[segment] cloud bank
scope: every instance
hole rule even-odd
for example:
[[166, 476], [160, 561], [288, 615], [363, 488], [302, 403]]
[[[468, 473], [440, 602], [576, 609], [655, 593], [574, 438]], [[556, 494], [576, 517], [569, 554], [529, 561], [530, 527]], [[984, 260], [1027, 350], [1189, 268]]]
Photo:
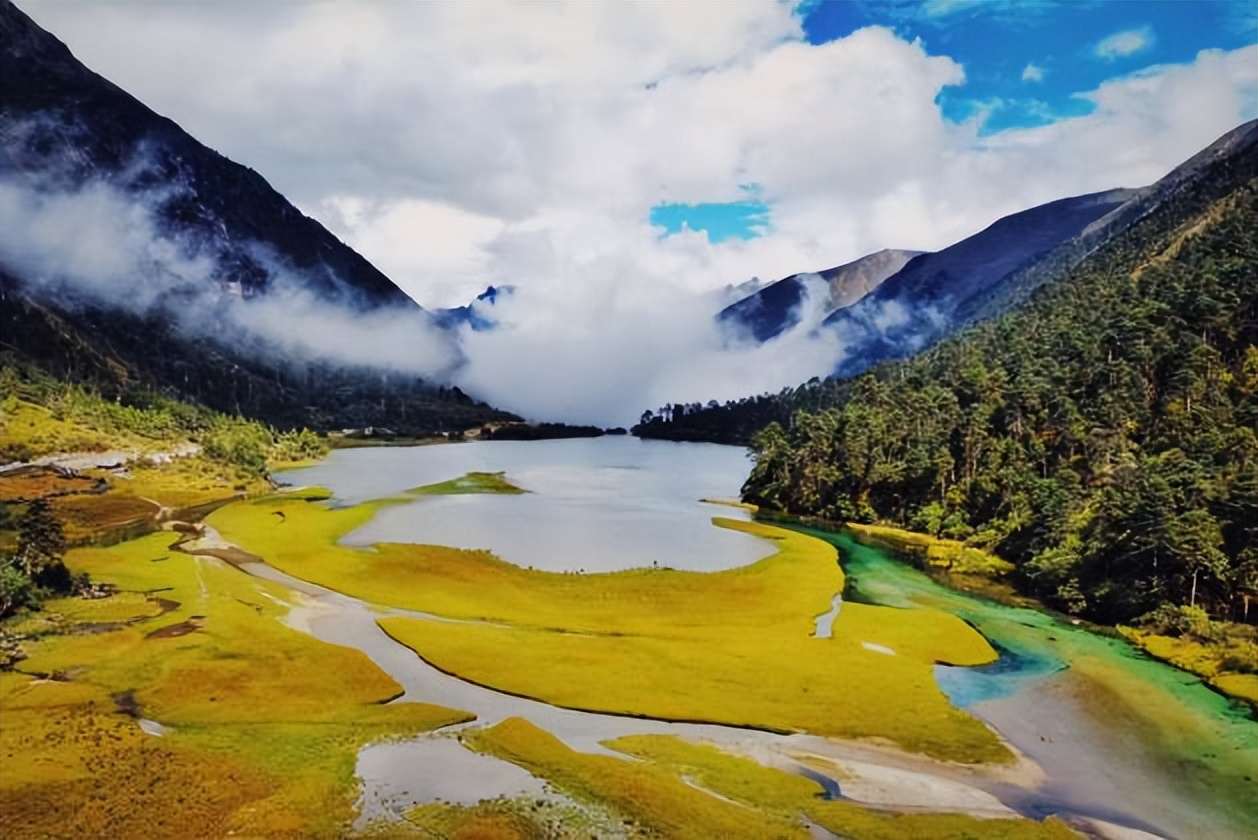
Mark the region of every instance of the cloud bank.
[[[876, 26], [821, 45], [807, 44], [789, 3], [503, 4], [487, 15], [479, 4], [22, 4], [89, 64], [226, 155], [256, 168], [305, 212], [320, 220], [427, 307], [464, 305], [488, 285], [516, 287], [517, 294], [494, 309], [500, 330], [466, 335], [457, 382], [477, 396], [532, 417], [622, 424], [663, 402], [706, 401], [771, 390], [828, 372], [841, 348], [792, 339], [757, 350], [726, 350], [703, 295], [755, 276], [767, 279], [838, 265], [885, 247], [935, 251], [979, 230], [1001, 216], [1061, 197], [1151, 182], [1235, 125], [1258, 114], [1258, 48], [1202, 52], [1192, 63], [1150, 67], [1077, 94], [1097, 105], [1090, 115], [983, 136], [981, 117], [952, 123], [940, 113], [940, 92], [964, 88], [967, 68], [952, 58]], [[666, 233], [648, 222], [652, 206], [742, 201], [749, 185], [769, 208], [769, 227], [761, 237], [713, 242], [702, 232]], [[1111, 46], [1131, 52], [1130, 38]]]
[[135, 192], [97, 180], [77, 188], [55, 187], [6, 170], [0, 176], [0, 268], [23, 281], [30, 294], [57, 301], [59, 306], [106, 306], [137, 315], [159, 317], [190, 337], [215, 340], [239, 351], [270, 354], [277, 360], [321, 360], [343, 365], [382, 367], [436, 380], [445, 379], [462, 360], [451, 337], [429, 324], [426, 315], [417, 309], [385, 308], [358, 313], [314, 295], [302, 272], [289, 265], [262, 242], [249, 245], [250, 257], [270, 275], [265, 293], [250, 297], [238, 284], [224, 279], [223, 258], [214, 245], [162, 224], [159, 207], [178, 191], [169, 189]]

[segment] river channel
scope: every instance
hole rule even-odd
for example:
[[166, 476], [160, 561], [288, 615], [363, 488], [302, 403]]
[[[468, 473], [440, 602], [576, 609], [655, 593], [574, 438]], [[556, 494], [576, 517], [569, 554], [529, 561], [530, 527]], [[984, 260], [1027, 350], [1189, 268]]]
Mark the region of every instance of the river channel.
[[[954, 612], [979, 628], [1003, 653], [1000, 662], [983, 669], [937, 669], [937, 678], [948, 697], [992, 726], [1025, 757], [1017, 769], [996, 770], [950, 765], [870, 745], [712, 725], [682, 724], [563, 709], [479, 687], [434, 669], [379, 629], [380, 608], [283, 574], [266, 564], [244, 564], [244, 571], [284, 584], [295, 592], [288, 623], [324, 641], [360, 649], [405, 688], [397, 702], [429, 702], [472, 712], [478, 727], [519, 715], [583, 752], [608, 752], [601, 742], [624, 735], [658, 733], [711, 741], [764, 763], [815, 778], [830, 795], [892, 809], [962, 810], [979, 814], [1063, 815], [1099, 836], [1180, 840], [1243, 838], [1245, 815], [1216, 810], [1234, 808], [1245, 762], [1258, 744], [1254, 720], [1181, 673], [1156, 663], [1122, 664], [1126, 688], [1163, 692], [1148, 702], [1190, 709], [1192, 746], [1138, 728], [1159, 725], [1162, 718], [1125, 713], [1111, 686], [1088, 676], [1110, 666], [1106, 656], [1136, 660], [1123, 643], [1108, 639], [1090, 643], [1085, 632], [1038, 613], [1016, 611], [943, 589], [877, 551], [832, 534], [820, 534], [837, 544], [854, 583], [831, 604], [836, 615], [845, 598], [902, 606], [927, 602]], [[316, 467], [285, 473], [284, 482], [329, 487], [335, 504], [350, 504], [477, 471], [499, 472], [530, 493], [523, 496], [470, 495], [426, 498], [388, 508], [345, 540], [354, 545], [385, 541], [432, 543], [490, 549], [512, 563], [555, 571], [604, 571], [652, 564], [706, 571], [749, 564], [773, 551], [768, 541], [711, 526], [710, 518], [742, 512], [699, 502], [700, 498], [735, 498], [748, 466], [743, 449], [604, 437], [596, 440], [476, 443], [408, 448], [339, 450]], [[468, 803], [497, 796], [561, 797], [518, 767], [469, 752], [454, 738], [458, 727], [408, 741], [368, 746], [358, 756], [362, 793], [360, 827], [377, 818], [397, 818], [415, 803], [439, 800]], [[825, 756], [842, 771], [821, 779], [807, 756]], [[818, 617], [817, 635], [828, 634], [833, 614]], [[1212, 800], [1212, 786], [1225, 792], [1227, 807]]]

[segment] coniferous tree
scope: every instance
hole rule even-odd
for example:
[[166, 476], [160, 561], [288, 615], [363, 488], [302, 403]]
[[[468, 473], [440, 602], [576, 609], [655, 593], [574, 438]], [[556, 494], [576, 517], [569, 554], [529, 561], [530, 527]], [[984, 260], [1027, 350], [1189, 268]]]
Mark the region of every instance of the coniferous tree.
[[36, 585], [56, 592], [67, 592], [73, 587], [73, 579], [63, 560], [67, 545], [63, 527], [46, 500], [40, 498], [30, 503], [19, 522], [16, 558], [18, 567], [25, 576]]

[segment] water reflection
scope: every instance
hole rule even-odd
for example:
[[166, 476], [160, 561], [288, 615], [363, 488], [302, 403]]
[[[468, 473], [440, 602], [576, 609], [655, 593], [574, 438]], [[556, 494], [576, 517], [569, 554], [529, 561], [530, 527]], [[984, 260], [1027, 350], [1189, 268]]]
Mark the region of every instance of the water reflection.
[[471, 495], [420, 497], [413, 502], [381, 510], [372, 521], [346, 537], [346, 544], [363, 545], [379, 542], [405, 542], [490, 550], [511, 563], [540, 570], [600, 572], [654, 566], [707, 572], [746, 565], [771, 554], [773, 545], [741, 533], [712, 527], [711, 517], [749, 518], [743, 509], [701, 503], [700, 498], [735, 498], [747, 469], [745, 451], [735, 447], [609, 438], [527, 442], [497, 441], [404, 448], [339, 450], [318, 466], [283, 474], [283, 480], [297, 485], [316, 484], [330, 488], [337, 503], [347, 504], [394, 495], [406, 489], [452, 479], [472, 471], [499, 472], [530, 493], [521, 496]]

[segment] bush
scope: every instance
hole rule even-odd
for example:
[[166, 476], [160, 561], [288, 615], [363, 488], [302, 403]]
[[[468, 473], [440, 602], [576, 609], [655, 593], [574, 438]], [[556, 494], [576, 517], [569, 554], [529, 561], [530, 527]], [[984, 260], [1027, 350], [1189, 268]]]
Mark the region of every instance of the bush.
[[267, 457], [272, 445], [272, 437], [268, 430], [258, 424], [245, 421], [235, 422], [226, 419], [202, 437], [201, 444], [206, 457], [236, 467], [239, 472], [250, 477], [263, 477], [267, 471]]
[[5, 558], [0, 563], [0, 619], [24, 607], [35, 607], [38, 603], [36, 588], [31, 580], [19, 567], [13, 558]]
[[1205, 610], [1199, 607], [1163, 603], [1156, 609], [1139, 617], [1136, 622], [1141, 629], [1154, 634], [1178, 637], [1188, 636], [1204, 642], [1219, 642], [1227, 635], [1225, 623], [1211, 621]]

